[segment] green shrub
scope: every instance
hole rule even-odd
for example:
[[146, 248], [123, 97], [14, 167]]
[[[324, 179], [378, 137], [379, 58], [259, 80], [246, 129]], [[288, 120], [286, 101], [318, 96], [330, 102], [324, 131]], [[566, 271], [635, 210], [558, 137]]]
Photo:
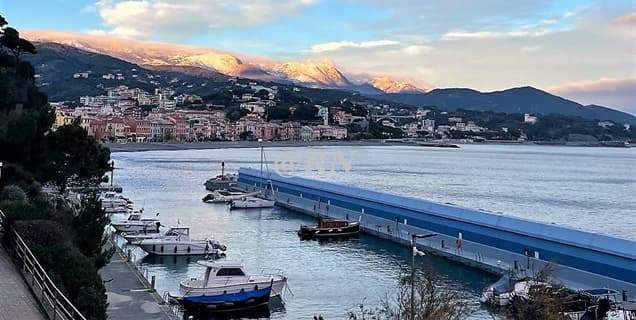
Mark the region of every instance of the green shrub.
[[23, 203], [27, 203], [28, 199], [26, 194], [19, 186], [15, 185], [9, 185], [4, 187], [0, 193], [0, 201], [5, 201]]

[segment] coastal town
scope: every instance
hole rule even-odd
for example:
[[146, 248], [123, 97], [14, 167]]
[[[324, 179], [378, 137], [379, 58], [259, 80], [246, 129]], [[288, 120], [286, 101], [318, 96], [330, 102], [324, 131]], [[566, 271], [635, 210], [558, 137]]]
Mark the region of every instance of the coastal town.
[[[288, 98], [306, 88], [265, 85], [232, 77], [229, 87], [220, 92], [225, 100], [186, 93], [179, 93], [172, 87], [155, 87], [153, 92], [121, 85], [105, 88], [101, 95], [79, 97], [78, 101], [52, 103], [56, 111], [54, 128], [77, 121], [89, 134], [101, 141], [119, 143], [221, 141], [259, 140], [276, 141], [355, 140], [369, 138], [401, 138], [462, 139], [466, 141], [504, 140], [528, 141], [527, 127], [536, 125], [539, 116], [527, 113], [512, 119], [513, 124], [509, 126], [505, 123], [491, 123], [489, 127], [467, 117], [461, 112], [438, 111], [433, 107], [408, 108], [372, 100], [362, 101], [350, 101], [345, 98], [338, 101], [315, 104], [308, 99]], [[599, 121], [594, 127], [610, 130], [619, 127], [629, 133], [629, 125], [618, 124], [611, 121]], [[83, 72], [74, 74], [73, 78], [79, 81], [93, 75]], [[103, 79], [115, 79], [122, 74], [102, 74]], [[583, 140], [596, 138], [583, 136]], [[466, 115], [482, 118], [474, 114]]]

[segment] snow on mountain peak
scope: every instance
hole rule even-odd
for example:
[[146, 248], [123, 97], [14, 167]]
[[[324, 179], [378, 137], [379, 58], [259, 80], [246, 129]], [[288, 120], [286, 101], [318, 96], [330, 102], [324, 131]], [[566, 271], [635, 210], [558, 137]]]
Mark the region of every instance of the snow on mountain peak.
[[420, 89], [413, 85], [409, 83], [392, 79], [386, 76], [379, 76], [381, 77], [376, 77], [371, 80], [370, 83], [372, 86], [386, 93], [421, 93], [426, 91]]

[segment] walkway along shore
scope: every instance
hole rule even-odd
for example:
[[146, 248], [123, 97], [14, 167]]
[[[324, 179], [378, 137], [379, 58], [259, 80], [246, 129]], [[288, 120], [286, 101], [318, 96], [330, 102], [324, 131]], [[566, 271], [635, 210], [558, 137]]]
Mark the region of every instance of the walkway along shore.
[[0, 320], [13, 320], [17, 319], [30, 320], [43, 320], [48, 319], [42, 312], [38, 303], [34, 297], [31, 291], [26, 284], [24, 279], [10, 258], [9, 254], [1, 244], [0, 246]]
[[170, 307], [166, 305], [161, 297], [152, 287], [153, 285], [147, 280], [145, 276], [135, 265], [134, 260], [134, 256], [126, 254], [116, 245], [111, 236], [110, 245], [115, 247], [116, 251], [111, 258], [108, 264], [100, 270], [100, 275], [105, 283], [109, 304], [107, 310], [108, 317], [112, 320], [135, 320], [139, 319], [148, 320], [168, 320], [177, 319], [176, 315], [172, 313]]

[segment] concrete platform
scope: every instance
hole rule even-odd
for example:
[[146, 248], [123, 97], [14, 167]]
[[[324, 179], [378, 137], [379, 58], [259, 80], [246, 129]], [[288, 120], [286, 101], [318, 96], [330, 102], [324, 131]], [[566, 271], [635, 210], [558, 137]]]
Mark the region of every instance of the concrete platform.
[[119, 252], [115, 252], [109, 263], [100, 270], [101, 276], [106, 286], [109, 305], [107, 309], [108, 318], [112, 320], [135, 320], [139, 319], [148, 320], [168, 320], [172, 319], [159, 303], [159, 299], [154, 291], [150, 290], [147, 284]]
[[43, 320], [47, 319], [41, 310], [38, 303], [35, 299], [20, 273], [9, 256], [7, 251], [0, 245], [0, 320], [12, 320], [16, 319], [29, 320]]

